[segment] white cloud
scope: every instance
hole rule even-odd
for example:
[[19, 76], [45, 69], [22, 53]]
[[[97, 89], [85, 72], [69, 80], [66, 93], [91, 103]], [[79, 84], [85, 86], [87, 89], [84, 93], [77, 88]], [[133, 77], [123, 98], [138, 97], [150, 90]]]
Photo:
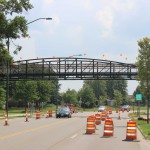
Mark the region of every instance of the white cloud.
[[130, 15], [130, 11], [134, 11], [133, 10], [135, 6], [135, 5], [134, 1], [128, 0], [123, 1], [117, 0], [112, 0], [108, 2], [108, 0], [106, 0], [101, 2], [101, 5], [103, 5], [102, 9], [98, 10], [96, 13], [96, 19], [99, 23], [101, 27], [102, 25], [103, 30], [101, 32], [101, 37], [107, 37], [111, 36], [113, 29], [113, 27], [115, 23], [115, 18], [117, 18], [118, 14], [121, 14], [123, 18], [124, 14], [126, 15]]

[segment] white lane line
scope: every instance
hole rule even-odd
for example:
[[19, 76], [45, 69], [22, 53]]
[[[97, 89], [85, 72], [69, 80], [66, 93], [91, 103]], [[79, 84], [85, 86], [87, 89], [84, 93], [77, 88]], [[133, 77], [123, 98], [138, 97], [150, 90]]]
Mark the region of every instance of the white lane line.
[[70, 137], [72, 139], [76, 137], [77, 135], [78, 134], [74, 134], [74, 135]]

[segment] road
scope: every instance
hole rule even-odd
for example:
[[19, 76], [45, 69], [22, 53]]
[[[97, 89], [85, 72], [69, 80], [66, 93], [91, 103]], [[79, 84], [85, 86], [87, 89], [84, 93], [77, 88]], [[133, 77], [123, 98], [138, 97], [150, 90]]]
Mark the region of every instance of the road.
[[89, 115], [93, 115], [98, 112], [86, 112], [80, 113], [80, 112], [72, 115], [72, 118], [62, 118], [56, 119], [54, 115], [52, 118], [45, 118], [44, 115], [42, 119], [29, 118], [29, 122], [25, 122], [25, 118], [21, 118], [10, 120], [8, 122], [10, 126], [4, 126], [4, 120], [0, 120], [0, 149], [3, 150], [60, 150], [58, 149], [65, 150], [101, 150], [99, 149], [108, 150], [113, 150], [111, 149], [120, 150], [150, 150], [150, 143], [145, 140], [144, 139], [139, 131], [137, 133], [137, 141], [125, 141], [126, 137], [126, 129], [127, 121], [129, 120], [127, 111], [120, 114], [121, 119], [118, 119], [118, 114], [114, 112], [109, 116], [113, 118], [114, 126], [114, 136], [106, 138], [107, 137], [103, 137], [104, 127], [104, 121], [99, 125], [98, 125], [95, 133], [90, 135], [86, 133], [86, 126], [87, 120], [86, 120]]

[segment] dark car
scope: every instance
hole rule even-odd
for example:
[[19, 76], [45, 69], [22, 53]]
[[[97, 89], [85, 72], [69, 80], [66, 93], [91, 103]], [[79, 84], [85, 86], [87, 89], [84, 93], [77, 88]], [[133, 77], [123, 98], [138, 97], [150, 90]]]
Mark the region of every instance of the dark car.
[[72, 114], [69, 108], [67, 106], [66, 108], [62, 108], [58, 109], [56, 114], [56, 118], [65, 117], [71, 118], [71, 114]]

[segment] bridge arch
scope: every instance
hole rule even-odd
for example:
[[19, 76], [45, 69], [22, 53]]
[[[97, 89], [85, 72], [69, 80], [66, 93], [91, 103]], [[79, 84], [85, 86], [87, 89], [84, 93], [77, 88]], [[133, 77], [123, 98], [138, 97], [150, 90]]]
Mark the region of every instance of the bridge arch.
[[[9, 66], [9, 79], [12, 80], [38, 80], [42, 79], [47, 80], [52, 80], [57, 78], [59, 80], [136, 80], [137, 70], [137, 68], [135, 64], [131, 64], [113, 61], [97, 59], [88, 58], [60, 57], [54, 57], [52, 58], [44, 58], [32, 59], [15, 61], [12, 65]], [[6, 66], [0, 66], [0, 80], [6, 80], [7, 71]]]

